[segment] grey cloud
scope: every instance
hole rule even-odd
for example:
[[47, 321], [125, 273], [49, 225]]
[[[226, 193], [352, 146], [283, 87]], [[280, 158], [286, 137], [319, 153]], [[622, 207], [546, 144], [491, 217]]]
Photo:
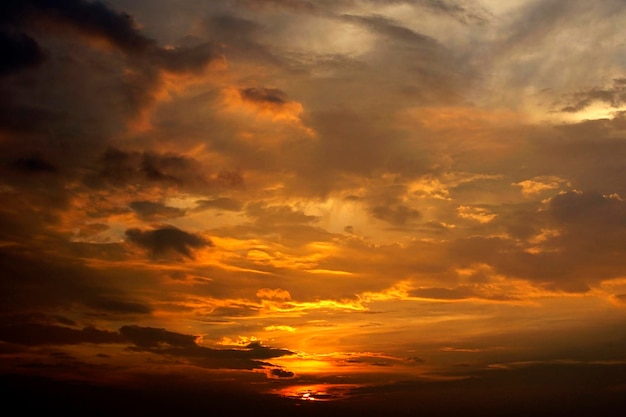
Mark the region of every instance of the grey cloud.
[[152, 256], [159, 257], [166, 256], [171, 253], [177, 253], [189, 258], [193, 258], [192, 249], [214, 246], [212, 242], [199, 236], [181, 230], [172, 226], [164, 226], [159, 228], [145, 231], [135, 228], [127, 230], [125, 234], [130, 241], [148, 250]]
[[175, 207], [168, 206], [163, 204], [149, 201], [134, 201], [130, 203], [131, 210], [132, 208], [141, 219], [154, 221], [159, 220], [178, 217], [185, 215], [185, 210]]
[[395, 226], [404, 226], [421, 217], [421, 215], [419, 211], [403, 205], [399, 205], [395, 207], [383, 206], [376, 206], [370, 209], [374, 217], [387, 222]]
[[250, 88], [240, 89], [239, 91], [243, 99], [254, 102], [263, 103], [268, 103], [279, 106], [288, 102], [286, 94], [282, 91], [278, 89], [266, 88]]
[[568, 101], [571, 103], [561, 109], [562, 112], [568, 112], [573, 113], [581, 111], [598, 102], [607, 104], [615, 108], [619, 107], [626, 104], [626, 78], [613, 79], [613, 85], [609, 88], [594, 88], [572, 94]]
[[[53, 253], [49, 250], [43, 253], [41, 248], [33, 245], [27, 250], [18, 246], [0, 249], [0, 312], [15, 313], [34, 310], [51, 311], [69, 306], [82, 306], [89, 311], [100, 313], [121, 315], [148, 314], [151, 310], [150, 306], [133, 299], [114, 284], [116, 278], [102, 271], [89, 268], [77, 259], [69, 262], [66, 255]], [[64, 242], [57, 242], [60, 249], [64, 246]]]
[[42, 11], [47, 17], [60, 20], [88, 34], [102, 37], [129, 53], [141, 51], [152, 45], [152, 41], [140, 34], [134, 21], [130, 15], [113, 10], [101, 2], [89, 2], [81, 0], [65, 0], [61, 1], [49, 0], [30, 0], [23, 3], [34, 9]]
[[376, 32], [392, 39], [392, 40], [405, 42], [415, 47], [429, 48], [434, 49], [441, 47], [436, 40], [428, 36], [416, 32], [412, 30], [397, 24], [391, 19], [381, 16], [366, 16], [344, 15], [341, 18], [347, 22], [355, 23], [371, 29]]
[[89, 178], [96, 185], [100, 179], [116, 184], [123, 184], [140, 180], [147, 182], [151, 182], [175, 185], [202, 183], [206, 181], [202, 174], [199, 163], [192, 159], [180, 155], [170, 154], [160, 154], [149, 152], [128, 152], [114, 148], [109, 148], [101, 158], [101, 168], [97, 177]]
[[[240, 186], [245, 182], [240, 172], [222, 169], [215, 174], [210, 174], [210, 168], [205, 166], [199, 161], [182, 155], [171, 153], [164, 154], [155, 152], [124, 151], [110, 146], [100, 157], [96, 165], [98, 169], [95, 173], [85, 176], [84, 181], [86, 185], [95, 188], [102, 188], [106, 186], [123, 186], [133, 184], [140, 184], [146, 186], [179, 187], [186, 189], [195, 189], [203, 191], [213, 188], [234, 188]], [[149, 210], [145, 205], [138, 209]]]
[[228, 59], [240, 59], [246, 61], [260, 62], [279, 67], [285, 64], [284, 59], [275, 53], [271, 44], [265, 44], [260, 41], [261, 36], [267, 29], [261, 24], [249, 19], [234, 15], [228, 14], [220, 14], [222, 15], [211, 16], [204, 20], [204, 27], [207, 33], [215, 42], [219, 42], [228, 46], [223, 52]]
[[445, 0], [398, 0], [398, 2], [414, 3], [436, 13], [440, 14], [447, 15], [463, 23], [483, 25], [488, 23], [491, 17], [490, 13], [479, 5], [471, 3], [463, 3], [455, 1]]
[[106, 40], [129, 55], [144, 54], [148, 60], [158, 64], [164, 69], [176, 72], [198, 70], [217, 57], [212, 45], [207, 43], [202, 44], [191, 47], [163, 48], [157, 45], [155, 41], [143, 35], [133, 17], [126, 13], [117, 11], [111, 8], [106, 4], [98, 1], [90, 2], [82, 0], [29, 0], [24, 2], [20, 13], [22, 20], [42, 18], [46, 19], [57, 20], [85, 35], [98, 37]]

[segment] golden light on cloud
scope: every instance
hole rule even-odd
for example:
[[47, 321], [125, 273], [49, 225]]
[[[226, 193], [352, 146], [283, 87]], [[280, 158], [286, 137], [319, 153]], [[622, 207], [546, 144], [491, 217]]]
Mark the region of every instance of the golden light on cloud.
[[522, 194], [526, 196], [530, 196], [549, 190], [553, 190], [561, 188], [563, 186], [572, 186], [567, 181], [558, 177], [552, 176], [541, 176], [526, 180], [513, 184], [521, 187]]
[[497, 214], [489, 212], [486, 208], [476, 207], [462, 205], [457, 208], [458, 216], [464, 219], [473, 220], [479, 223], [488, 223], [498, 216]]

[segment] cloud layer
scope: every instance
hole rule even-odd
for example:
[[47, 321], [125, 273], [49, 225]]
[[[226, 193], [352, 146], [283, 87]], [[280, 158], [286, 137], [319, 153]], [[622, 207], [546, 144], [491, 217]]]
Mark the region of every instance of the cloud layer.
[[461, 391], [495, 390], [499, 381], [514, 390], [525, 376], [549, 382], [548, 369], [560, 371], [554, 393], [572, 389], [565, 374], [590, 375], [604, 382], [597, 387], [572, 387], [611, 401], [626, 381], [615, 376], [625, 360], [622, 348], [626, 286], [626, 184], [623, 155], [626, 151], [626, 65], [623, 60], [624, 10], [622, 1], [533, 1], [391, 0], [152, 1], [30, 0], [0, 5], [0, 368], [4, 376], [104, 383], [115, 389], [182, 377], [181, 387], [227, 380], [237, 389], [275, 394], [296, 402], [316, 395], [321, 402], [347, 401], [346, 407], [369, 410], [378, 394], [406, 399], [419, 390], [434, 390], [432, 381], [446, 380], [444, 391], [472, 403]]

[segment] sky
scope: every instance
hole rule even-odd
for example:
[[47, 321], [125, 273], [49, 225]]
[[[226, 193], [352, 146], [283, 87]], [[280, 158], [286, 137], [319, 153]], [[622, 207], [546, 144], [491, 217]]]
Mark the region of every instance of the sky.
[[626, 4], [623, 0], [212, 0], [20, 0], [0, 4], [0, 380], [16, 394], [29, 393], [31, 410], [57, 408], [80, 415], [130, 415], [140, 409], [155, 415], [211, 411], [238, 416], [262, 409], [281, 415], [378, 415], [382, 412], [435, 415], [505, 412], [509, 415], [574, 415], [578, 412], [608, 414], [626, 405], [626, 267]]

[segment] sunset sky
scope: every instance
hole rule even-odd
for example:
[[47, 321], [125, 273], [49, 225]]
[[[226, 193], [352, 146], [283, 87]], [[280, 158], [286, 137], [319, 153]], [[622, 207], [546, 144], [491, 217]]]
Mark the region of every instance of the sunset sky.
[[[122, 398], [141, 391], [149, 405], [240, 412], [249, 406], [315, 415], [332, 410], [345, 416], [392, 410], [410, 415], [435, 415], [476, 410], [569, 412], [626, 406], [626, 286], [626, 2], [620, 0], [132, 0], [11, 0], [0, 3], [0, 380], [20, 391], [57, 398], [58, 406], [111, 397], [105, 408], [123, 416]], [[177, 397], [151, 404], [156, 395], [168, 391]]]

